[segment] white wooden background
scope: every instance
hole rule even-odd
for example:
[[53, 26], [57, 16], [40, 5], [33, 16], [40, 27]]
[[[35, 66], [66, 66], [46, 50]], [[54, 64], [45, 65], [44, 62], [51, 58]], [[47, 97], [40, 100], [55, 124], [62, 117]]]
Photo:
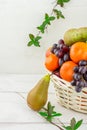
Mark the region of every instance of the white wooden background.
[[[26, 100], [28, 92], [33, 88], [40, 78], [42, 78], [43, 75], [24, 75], [8, 74], [6, 75], [0, 75], [0, 130], [37, 130], [58, 130], [58, 128], [50, 124], [44, 119], [40, 116], [39, 116], [37, 112], [35, 112], [28, 107], [26, 103]], [[55, 110], [58, 112], [62, 113], [62, 116], [58, 118], [66, 125], [69, 125], [71, 117], [75, 117], [77, 121], [78, 120], [83, 119], [83, 125], [77, 130], [87, 130], [87, 114], [83, 114], [70, 110], [67, 109], [58, 104], [56, 101], [55, 93], [54, 88], [52, 82], [50, 84], [49, 90], [48, 101], [49, 101], [55, 106]], [[19, 95], [21, 94], [25, 99], [25, 100]], [[58, 123], [57, 119], [56, 121], [55, 119], [56, 123]]]
[[33, 74], [37, 73], [41, 74], [45, 72], [44, 65], [44, 56], [46, 49], [61, 38], [63, 38], [63, 35], [66, 30], [70, 28], [76, 27], [87, 26], [87, 0], [72, 0], [68, 3], [67, 3], [63, 9], [61, 9], [65, 17], [65, 20], [63, 19], [58, 20], [54, 21], [50, 27], [48, 27], [48, 33], [45, 33], [45, 35], [43, 35], [43, 39], [41, 41], [41, 47], [39, 48], [31, 47], [27, 47], [27, 44], [29, 40], [28, 35], [30, 33], [32, 33], [37, 34], [37, 30], [36, 27], [41, 24], [44, 18], [44, 14], [46, 13], [50, 14], [53, 6], [54, 6], [53, 2], [56, 0], [0, 0], [0, 73], [8, 73], [27, 74], [31, 73]]
[[[47, 12], [49, 15], [52, 9], [54, 0], [0, 0], [0, 130], [36, 130], [34, 129], [41, 130], [59, 130], [56, 127], [51, 125], [47, 122], [35, 112], [30, 109], [27, 105], [25, 100], [23, 100], [21, 96], [17, 93], [19, 93], [22, 95], [26, 98], [28, 93], [31, 89], [37, 82], [46, 72], [45, 73], [44, 62], [44, 55], [47, 48], [54, 43], [58, 41], [58, 39], [63, 38], [63, 35], [66, 30], [70, 28], [76, 27], [87, 26], [87, 16], [86, 18], [87, 12], [87, 0], [71, 0], [71, 2], [65, 5], [65, 6], [62, 10], [62, 11], [65, 16], [65, 20], [62, 19], [58, 21], [54, 21], [50, 27], [48, 29], [48, 33], [46, 33], [41, 41], [41, 47], [39, 48], [31, 47], [27, 47], [28, 39], [29, 41], [28, 34], [31, 33], [37, 34], [37, 32], [36, 27], [42, 23], [44, 15]], [[82, 114], [71, 110], [69, 110], [59, 105], [56, 101], [55, 97], [55, 93], [52, 83], [49, 89], [49, 95], [48, 100], [52, 102], [52, 104], [56, 106], [56, 111], [60, 112], [64, 115], [60, 118], [63, 123], [68, 125], [71, 118], [74, 117], [78, 120], [83, 119], [83, 125], [78, 129], [81, 130], [87, 130], [87, 116], [86, 114]]]

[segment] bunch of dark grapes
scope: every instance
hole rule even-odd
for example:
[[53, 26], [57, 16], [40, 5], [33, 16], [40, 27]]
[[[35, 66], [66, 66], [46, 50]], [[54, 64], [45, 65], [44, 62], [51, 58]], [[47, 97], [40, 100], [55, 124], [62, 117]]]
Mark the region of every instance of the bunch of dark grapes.
[[69, 52], [70, 49], [69, 48], [66, 44], [65, 46], [64, 40], [60, 39], [56, 45], [56, 43], [54, 44], [53, 45], [51, 49], [51, 52], [56, 55], [59, 59], [59, 66], [61, 66], [64, 62], [69, 60], [70, 59]]
[[71, 85], [74, 86], [75, 86], [76, 93], [77, 92], [81, 92], [82, 88], [87, 87], [87, 60], [81, 60], [80, 62], [79, 60], [78, 66], [74, 67], [74, 71], [73, 80], [71, 81]]

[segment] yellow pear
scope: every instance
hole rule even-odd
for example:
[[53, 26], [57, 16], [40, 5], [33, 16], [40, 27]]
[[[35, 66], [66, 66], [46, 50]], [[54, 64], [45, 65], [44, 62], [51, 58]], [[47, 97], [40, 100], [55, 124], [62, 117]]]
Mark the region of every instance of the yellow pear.
[[64, 35], [64, 41], [67, 46], [70, 46], [79, 41], [82, 42], [80, 41], [85, 42], [87, 41], [87, 27], [81, 27], [79, 28], [72, 28], [66, 31]]
[[46, 75], [39, 80], [38, 82], [30, 92], [28, 93], [27, 98], [27, 103], [30, 108], [36, 111], [39, 111], [46, 103], [48, 96], [48, 91], [50, 80], [50, 75], [48, 74]]

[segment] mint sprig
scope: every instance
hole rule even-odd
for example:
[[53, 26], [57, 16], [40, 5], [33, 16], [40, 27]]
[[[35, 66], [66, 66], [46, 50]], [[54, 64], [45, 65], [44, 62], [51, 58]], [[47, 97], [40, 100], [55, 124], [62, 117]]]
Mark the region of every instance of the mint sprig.
[[53, 16], [49, 16], [46, 12], [45, 17], [45, 19], [41, 25], [37, 27], [38, 31], [39, 29], [41, 33], [44, 33], [45, 29], [46, 29], [47, 25], [51, 25], [51, 21], [55, 20], [55, 17]]
[[45, 111], [44, 112], [40, 111], [39, 114], [44, 117], [45, 117], [46, 120], [51, 121], [52, 121], [53, 118], [59, 116], [63, 115], [60, 113], [58, 113], [55, 111], [54, 110], [55, 107], [50, 104], [52, 103], [48, 102], [47, 107], [48, 108], [43, 108]]
[[57, 4], [58, 4], [62, 7], [63, 7], [65, 3], [71, 1], [69, 0], [57, 0]]
[[56, 9], [53, 9], [54, 14], [55, 14], [57, 19], [62, 18], [64, 19], [65, 18], [61, 11]]
[[39, 36], [36, 36], [36, 38], [33, 34], [29, 34], [30, 41], [28, 42], [28, 46], [32, 46], [34, 44], [36, 46], [40, 47], [40, 45], [39, 42], [40, 44], [39, 40], [43, 37]]
[[70, 121], [70, 125], [66, 126], [58, 119], [60, 124], [61, 124], [61, 126], [57, 124], [59, 123], [56, 124], [55, 122], [53, 122], [54, 117], [58, 117], [63, 115], [62, 114], [55, 111], [54, 110], [55, 106], [52, 106], [50, 102], [48, 102], [47, 107], [48, 108], [43, 108], [42, 110], [38, 112], [39, 114], [53, 125], [57, 127], [61, 130], [77, 130], [82, 124], [83, 120], [82, 119], [78, 121], [75, 121], [77, 120], [73, 117]]
[[36, 37], [34, 34], [30, 33], [29, 36], [29, 41], [27, 45], [30, 46], [35, 45], [33, 46], [40, 47], [40, 41], [42, 38], [41, 34], [44, 34], [45, 32], [46, 29], [47, 31], [48, 26], [51, 25], [52, 21], [55, 21], [53, 20], [62, 18], [64, 19], [65, 18], [63, 14], [62, 15], [62, 11], [57, 9], [56, 7], [58, 6], [63, 7], [65, 3], [69, 2], [71, 0], [56, 0], [55, 3], [55, 4], [50, 15], [47, 13], [45, 13], [44, 19], [41, 25], [37, 27], [38, 32], [39, 31], [36, 35]]
[[65, 130], [77, 130], [81, 125], [83, 121], [84, 120], [80, 120], [76, 122], [75, 118], [72, 118], [69, 126], [64, 126]]

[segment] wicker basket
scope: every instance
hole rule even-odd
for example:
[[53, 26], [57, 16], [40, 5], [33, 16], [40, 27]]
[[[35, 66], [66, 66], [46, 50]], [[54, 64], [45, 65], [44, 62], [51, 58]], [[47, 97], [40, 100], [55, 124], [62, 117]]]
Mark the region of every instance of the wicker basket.
[[75, 91], [74, 86], [73, 86], [68, 82], [62, 79], [57, 77], [58, 76], [52, 75], [51, 78], [52, 82], [53, 82], [56, 93], [57, 101], [63, 106], [67, 108], [72, 109], [79, 112], [86, 113], [87, 113], [87, 88], [85, 88], [81, 91], [83, 92], [78, 93]]

